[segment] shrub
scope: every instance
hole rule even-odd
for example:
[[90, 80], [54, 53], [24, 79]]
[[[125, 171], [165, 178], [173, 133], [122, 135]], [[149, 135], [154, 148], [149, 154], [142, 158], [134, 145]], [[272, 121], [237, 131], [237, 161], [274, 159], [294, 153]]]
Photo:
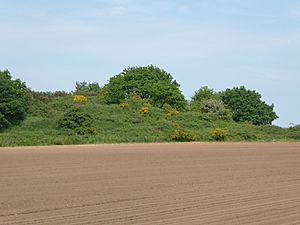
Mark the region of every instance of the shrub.
[[75, 107], [66, 112], [63, 116], [58, 122], [59, 127], [63, 129], [70, 130], [71, 130], [80, 135], [92, 134], [96, 133], [95, 132], [92, 126], [93, 121], [91, 115], [85, 112], [80, 108]]
[[0, 131], [8, 127], [10, 123], [8, 122], [3, 114], [2, 115], [0, 111]]
[[171, 138], [172, 140], [182, 142], [187, 142], [194, 141], [195, 139], [194, 137], [189, 131], [182, 127], [178, 127], [176, 128], [172, 131]]
[[272, 121], [278, 118], [278, 117], [274, 111], [274, 105], [268, 105], [263, 101], [261, 99], [261, 95], [255, 91], [248, 90], [243, 86], [241, 87], [235, 87], [232, 89], [227, 89], [220, 94], [221, 98], [224, 103], [232, 112], [234, 121], [243, 122], [247, 121], [252, 123], [255, 125], [267, 125], [272, 124]]
[[150, 110], [149, 107], [146, 107], [144, 106], [138, 111], [142, 114], [148, 114]]
[[28, 110], [28, 107], [31, 100], [28, 88], [26, 87], [25, 83], [18, 79], [17, 80], [13, 80], [8, 70], [1, 72], [0, 70], [0, 125], [0, 129], [4, 129], [10, 125], [13, 124], [13, 125], [18, 124], [23, 121]]
[[139, 110], [140, 113], [143, 114], [148, 114], [150, 111], [151, 104], [147, 102], [143, 103], [143, 105]]
[[208, 118], [212, 119], [213, 120], [232, 120], [232, 115], [230, 111], [231, 110], [226, 109], [224, 104], [222, 101], [214, 99], [207, 99], [209, 100], [204, 100], [200, 105], [200, 111], [205, 114], [207, 114]]
[[179, 88], [180, 86], [173, 78], [170, 74], [163, 70], [152, 65], [145, 67], [133, 67], [126, 69], [119, 74], [110, 78], [109, 83], [105, 85], [104, 89], [109, 93], [106, 98], [109, 103], [119, 103], [129, 98], [130, 94], [134, 93], [144, 99], [150, 100], [153, 105], [157, 107], [162, 107], [166, 103], [179, 109], [182, 109], [186, 107], [186, 101]]
[[211, 132], [212, 138], [216, 141], [225, 141], [226, 136], [228, 133], [228, 131], [223, 129], [218, 128], [216, 129]]
[[191, 104], [195, 104], [203, 102], [202, 101], [214, 99], [218, 99], [218, 95], [215, 93], [213, 89], [210, 89], [206, 86], [203, 87], [199, 89], [199, 90], [195, 92], [194, 96], [192, 96], [191, 100]]
[[164, 103], [163, 108], [164, 113], [165, 113], [169, 116], [174, 116], [178, 114], [178, 110], [177, 112], [176, 108], [174, 108], [170, 105], [169, 104], [165, 104]]
[[75, 95], [73, 98], [73, 102], [81, 104], [84, 103], [88, 102], [87, 101], [87, 97], [86, 97], [82, 95]]
[[125, 103], [120, 103], [119, 106], [120, 108], [125, 109], [129, 107], [129, 104], [124, 102]]

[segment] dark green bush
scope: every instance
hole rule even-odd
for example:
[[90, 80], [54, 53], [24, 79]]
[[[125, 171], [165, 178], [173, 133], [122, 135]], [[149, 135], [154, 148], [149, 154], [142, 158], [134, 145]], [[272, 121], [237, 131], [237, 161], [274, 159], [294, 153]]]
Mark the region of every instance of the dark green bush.
[[272, 124], [272, 121], [278, 118], [277, 114], [274, 111], [274, 105], [268, 105], [263, 101], [261, 99], [262, 96], [256, 91], [248, 90], [243, 86], [239, 87], [235, 87], [231, 89], [227, 89], [220, 94], [222, 100], [226, 106], [230, 109], [233, 114], [233, 120], [237, 122], [250, 122], [255, 125], [268, 125]]
[[124, 101], [130, 97], [130, 94], [137, 94], [140, 98], [149, 100], [152, 105], [160, 108], [166, 103], [177, 109], [184, 109], [186, 106], [186, 101], [179, 88], [181, 86], [173, 78], [170, 74], [163, 70], [157, 67], [151, 65], [144, 67], [133, 67], [126, 69], [121, 73], [110, 78], [109, 82], [105, 86], [104, 88], [107, 93], [106, 98], [109, 103], [116, 103], [118, 104]]
[[10, 124], [14, 125], [18, 124], [23, 121], [28, 110], [28, 106], [30, 101], [30, 97], [28, 88], [26, 87], [25, 83], [18, 79], [13, 80], [11, 75], [10, 75], [9, 71], [0, 71], [0, 115], [1, 113], [0, 120], [0, 129], [6, 129]]
[[95, 132], [92, 125], [93, 124], [93, 120], [91, 115], [83, 111], [81, 108], [73, 107], [73, 108], [66, 112], [63, 116], [58, 122], [59, 127], [63, 129], [75, 131], [74, 132], [79, 135], [83, 135], [94, 134]]

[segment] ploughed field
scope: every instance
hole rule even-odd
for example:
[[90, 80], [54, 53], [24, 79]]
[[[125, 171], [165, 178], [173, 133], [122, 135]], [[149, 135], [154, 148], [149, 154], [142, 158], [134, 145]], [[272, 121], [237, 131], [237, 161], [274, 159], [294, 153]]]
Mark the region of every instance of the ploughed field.
[[135, 144], [113, 145], [72, 146], [4, 148], [0, 149], [0, 225], [50, 224], [60, 225], [69, 224], [107, 224], [138, 224], [151, 225], [169, 224], [196, 225], [223, 224], [233, 225], [240, 224], [293, 225], [300, 224], [300, 143], [203, 143], [175, 144]]

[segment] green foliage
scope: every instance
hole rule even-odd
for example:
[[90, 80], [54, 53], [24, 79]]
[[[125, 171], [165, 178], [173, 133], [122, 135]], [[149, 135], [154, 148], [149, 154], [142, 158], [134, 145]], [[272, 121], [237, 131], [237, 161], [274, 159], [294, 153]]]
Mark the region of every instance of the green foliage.
[[208, 99], [202, 101], [199, 108], [200, 108], [200, 112], [201, 112], [206, 115], [206, 118], [208, 118], [211, 120], [225, 120], [229, 121], [232, 120], [232, 115], [230, 111], [231, 110], [226, 109], [224, 104], [222, 101], [214, 99]]
[[129, 106], [129, 104], [125, 102], [122, 103], [121, 104], [120, 102], [119, 107], [123, 109], [127, 109]]
[[218, 97], [217, 93], [215, 93], [213, 89], [207, 88], [209, 87], [206, 86], [202, 87], [197, 91], [195, 93], [192, 97], [191, 100], [191, 104], [202, 104], [200, 103], [207, 100], [218, 99]]
[[25, 117], [26, 113], [28, 110], [28, 106], [30, 101], [30, 97], [28, 89], [25, 84], [25, 83], [18, 79], [17, 80], [13, 80], [8, 70], [4, 71], [0, 71], [0, 130], [7, 128], [9, 125], [14, 124], [12, 125], [19, 124]]
[[152, 65], [145, 67], [132, 67], [125, 70], [119, 74], [109, 79], [109, 83], [105, 86], [105, 90], [108, 92], [107, 99], [109, 103], [119, 103], [129, 98], [129, 96], [133, 93], [137, 95], [141, 98], [150, 100], [153, 105], [160, 108], [166, 103], [178, 109], [184, 109], [186, 106], [186, 102], [179, 88], [180, 86], [172, 77], [170, 74], [163, 70]]
[[193, 135], [186, 129], [180, 126], [176, 127], [172, 132], [171, 137], [172, 140], [180, 142], [187, 142], [194, 141], [195, 139]]
[[212, 138], [216, 141], [225, 141], [225, 139], [228, 133], [228, 131], [223, 129], [217, 128], [212, 131], [211, 132]]
[[94, 132], [93, 128], [92, 127], [93, 120], [91, 115], [85, 112], [80, 108], [76, 107], [73, 107], [73, 108], [66, 112], [63, 116], [58, 122], [59, 127], [65, 129], [73, 131], [78, 134], [80, 135], [93, 134]]
[[271, 124], [273, 120], [277, 119], [278, 117], [274, 111], [274, 105], [268, 105], [261, 100], [261, 95], [255, 91], [248, 90], [243, 86], [241, 87], [236, 87], [232, 89], [227, 89], [221, 94], [221, 98], [225, 105], [232, 111], [233, 115], [233, 119], [238, 122], [250, 122], [256, 125], [264, 125]]
[[165, 113], [169, 116], [174, 116], [178, 114], [179, 112], [175, 109], [177, 108], [174, 108], [170, 105], [166, 103], [166, 104], [163, 105], [163, 109], [164, 113]]
[[[261, 96], [253, 91], [248, 91], [244, 88], [238, 88], [220, 93], [216, 93], [207, 87], [201, 88], [192, 99], [192, 110], [182, 110], [179, 114], [177, 110], [185, 107], [186, 103], [179, 90], [179, 86], [168, 73], [153, 66], [147, 67], [133, 67], [114, 77], [106, 87], [99, 89], [88, 88], [89, 83], [78, 83], [78, 90], [83, 91], [77, 95], [89, 96], [85, 104], [76, 104], [73, 100], [73, 94], [65, 92], [40, 92], [30, 91], [32, 100], [24, 83], [18, 80], [12, 81], [8, 71], [0, 72], [0, 131], [6, 128], [12, 123], [7, 116], [18, 118], [17, 114], [5, 113], [1, 110], [9, 108], [9, 112], [15, 110], [21, 110], [22, 119], [27, 114], [25, 120], [17, 126], [13, 126], [0, 133], [0, 146], [80, 144], [103, 143], [150, 142], [187, 141], [280, 141], [300, 141], [300, 126], [285, 128], [270, 125], [270, 117], [274, 119], [273, 105], [268, 106], [260, 100]], [[107, 104], [107, 100], [119, 99], [120, 95], [119, 105]], [[272, 111], [271, 116], [265, 116], [264, 112]], [[232, 112], [235, 117], [236, 122], [232, 120]], [[88, 92], [92, 90], [97, 92]]]
[[[64, 97], [54, 98], [48, 102], [39, 102], [39, 104], [34, 104], [24, 121], [20, 125], [11, 127], [0, 134], [0, 146], [44, 145], [63, 144], [83, 144], [102, 143], [157, 142], [168, 142], [172, 140], [170, 136], [175, 127], [184, 127], [189, 133], [195, 141], [209, 141], [213, 140], [211, 131], [218, 127], [228, 131], [224, 141], [300, 141], [300, 132], [299, 125], [288, 129], [270, 125], [263, 125], [257, 126], [247, 123], [239, 123], [231, 121], [217, 120], [208, 120], [204, 118], [205, 114], [199, 111], [183, 111], [175, 116], [167, 116], [163, 110], [152, 105], [150, 113], [145, 116], [139, 113], [139, 109], [143, 106], [145, 100], [132, 100], [128, 108], [124, 110], [117, 105], [106, 105], [102, 96], [90, 96], [86, 104], [80, 105], [73, 103], [71, 95]], [[92, 119], [92, 128], [93, 135], [77, 135], [73, 129], [59, 127], [57, 121], [62, 119], [66, 113], [74, 107], [79, 108], [82, 112], [88, 112]]]
[[142, 114], [148, 114], [150, 110], [149, 107], [144, 106], [138, 111]]
[[100, 92], [101, 89], [99, 84], [96, 82], [89, 83], [85, 81], [81, 82], [76, 82], [75, 89], [75, 93], [79, 94], [88, 93], [96, 93]]
[[2, 113], [0, 113], [0, 131], [3, 130], [9, 126], [10, 124]]

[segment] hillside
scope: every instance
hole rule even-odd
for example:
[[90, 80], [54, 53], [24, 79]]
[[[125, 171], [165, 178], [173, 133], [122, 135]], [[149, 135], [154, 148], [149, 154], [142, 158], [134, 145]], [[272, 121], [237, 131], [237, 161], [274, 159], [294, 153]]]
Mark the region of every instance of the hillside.
[[[87, 101], [84, 103], [74, 103], [72, 94], [64, 96], [40, 97], [35, 97], [28, 113], [25, 119], [20, 125], [12, 126], [0, 133], [0, 146], [56, 145], [73, 144], [112, 143], [159, 142], [182, 141], [214, 141], [218, 140], [231, 141], [296, 141], [300, 140], [300, 127], [296, 126], [292, 128], [283, 128], [271, 125], [263, 125], [257, 126], [247, 123], [238, 123], [231, 120], [228, 121], [211, 119], [200, 112], [187, 109], [179, 112], [174, 112], [148, 105], [140, 99], [132, 99], [125, 104], [107, 104], [103, 95], [87, 96]], [[91, 128], [93, 132], [84, 134], [78, 134], [73, 130], [59, 128], [59, 122], [66, 112], [74, 107], [90, 115], [91, 119]], [[216, 129], [222, 132], [221, 138], [212, 133]], [[176, 135], [182, 136], [182, 138], [176, 138]], [[144, 113], [142, 108], [147, 109]]]

